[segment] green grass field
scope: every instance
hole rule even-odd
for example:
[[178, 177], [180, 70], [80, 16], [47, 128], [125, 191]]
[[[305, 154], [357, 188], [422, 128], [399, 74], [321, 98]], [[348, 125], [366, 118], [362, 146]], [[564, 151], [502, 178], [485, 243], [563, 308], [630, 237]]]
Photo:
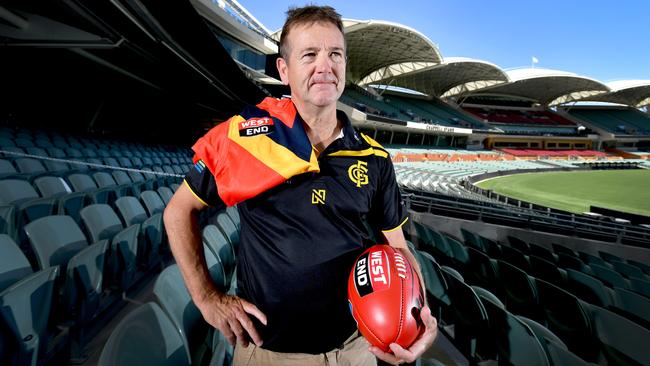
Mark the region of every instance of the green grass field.
[[477, 184], [480, 188], [489, 189], [500, 194], [538, 204], [567, 211], [579, 213], [589, 211], [589, 206], [598, 206], [631, 213], [635, 213], [650, 216], [650, 170], [640, 170], [609, 170], [518, 174], [485, 180]]

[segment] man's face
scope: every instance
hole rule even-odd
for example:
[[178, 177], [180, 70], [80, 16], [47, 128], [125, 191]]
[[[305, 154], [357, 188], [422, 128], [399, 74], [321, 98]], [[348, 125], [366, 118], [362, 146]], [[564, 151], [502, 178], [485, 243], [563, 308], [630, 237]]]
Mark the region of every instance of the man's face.
[[300, 24], [292, 28], [287, 38], [288, 52], [287, 59], [278, 58], [277, 66], [283, 83], [291, 87], [292, 97], [295, 103], [305, 105], [305, 104], [317, 107], [324, 107], [336, 102], [342, 93], [345, 85], [345, 75], [346, 65], [344, 43], [344, 36], [335, 25], [328, 23], [311, 23], [309, 24]]

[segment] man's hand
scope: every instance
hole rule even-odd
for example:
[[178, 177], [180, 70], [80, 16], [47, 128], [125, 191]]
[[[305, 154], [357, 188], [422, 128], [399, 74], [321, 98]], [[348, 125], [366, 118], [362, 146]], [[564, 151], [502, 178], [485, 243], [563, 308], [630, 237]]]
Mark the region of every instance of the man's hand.
[[392, 353], [383, 352], [382, 350], [375, 346], [371, 346], [369, 350], [378, 358], [393, 365], [398, 365], [402, 363], [411, 363], [420, 357], [428, 349], [429, 349], [436, 339], [438, 332], [436, 319], [432, 316], [431, 311], [428, 306], [425, 306], [420, 313], [421, 319], [425, 326], [425, 330], [422, 334], [407, 350], [395, 343], [391, 343], [389, 346], [392, 352]]
[[197, 306], [208, 323], [219, 330], [226, 338], [230, 344], [234, 346], [237, 341], [244, 347], [248, 347], [250, 339], [258, 346], [262, 346], [262, 340], [253, 323], [248, 314], [255, 316], [262, 324], [266, 325], [267, 321], [266, 316], [254, 305], [238, 297], [215, 292], [212, 292]]

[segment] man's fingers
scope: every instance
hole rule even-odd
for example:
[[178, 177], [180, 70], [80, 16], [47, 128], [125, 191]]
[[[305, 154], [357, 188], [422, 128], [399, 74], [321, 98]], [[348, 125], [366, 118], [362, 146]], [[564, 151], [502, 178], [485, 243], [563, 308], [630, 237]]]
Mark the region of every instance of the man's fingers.
[[248, 340], [242, 327], [239, 320], [236, 318], [232, 318], [234, 319], [229, 319], [229, 324], [231, 329], [240, 343], [246, 347], [247, 347], [248, 343]]
[[401, 363], [401, 360], [400, 360], [392, 354], [383, 351], [377, 347], [372, 345], [369, 349], [371, 353], [372, 353], [378, 358], [384, 361], [393, 365], [397, 365]]
[[246, 313], [245, 313], [238, 316], [237, 319], [248, 334], [253, 342], [258, 346], [262, 346], [262, 339], [258, 333], [253, 323]]
[[[420, 349], [421, 347], [418, 347], [415, 343], [408, 351], [399, 345], [395, 343], [391, 343], [389, 346], [394, 356], [399, 360], [407, 362], [413, 362], [420, 356], [411, 351], [414, 347]], [[422, 354], [424, 350], [422, 347], [422, 352]]]
[[264, 313], [261, 311], [254, 305], [244, 300], [241, 300], [241, 304], [245, 312], [254, 316], [259, 320], [262, 324], [267, 325], [267, 319]]

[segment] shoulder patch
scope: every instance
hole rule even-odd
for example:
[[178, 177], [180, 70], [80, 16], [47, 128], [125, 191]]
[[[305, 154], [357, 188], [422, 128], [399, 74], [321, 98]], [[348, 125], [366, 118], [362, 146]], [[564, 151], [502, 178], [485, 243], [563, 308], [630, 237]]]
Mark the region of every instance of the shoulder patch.
[[254, 136], [262, 134], [268, 134], [274, 131], [274, 120], [270, 117], [255, 117], [257, 118], [252, 118], [238, 122], [238, 128], [240, 137], [247, 137]]

